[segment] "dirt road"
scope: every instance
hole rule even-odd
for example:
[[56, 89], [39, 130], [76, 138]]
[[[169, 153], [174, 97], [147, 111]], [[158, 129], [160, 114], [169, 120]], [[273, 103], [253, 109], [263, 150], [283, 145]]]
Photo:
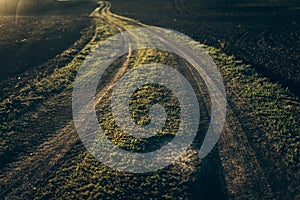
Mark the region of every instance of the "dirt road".
[[[12, 199], [20, 197], [29, 198], [34, 196], [36, 190], [43, 191], [49, 186], [49, 180], [54, 177], [57, 170], [72, 157], [72, 160], [78, 154], [84, 152], [84, 148], [77, 135], [71, 116], [71, 91], [69, 85], [55, 93], [56, 94], [40, 100], [39, 106], [23, 113], [24, 117], [28, 111], [31, 116], [39, 117], [43, 106], [67, 104], [66, 107], [61, 106], [66, 111], [58, 114], [67, 120], [59, 122], [49, 118], [45, 126], [53, 126], [58, 128], [46, 137], [42, 137], [43, 142], [37, 145], [29, 144], [31, 150], [24, 150], [25, 153], [10, 162], [5, 164], [1, 171], [0, 178], [1, 185], [0, 196], [6, 199]], [[230, 102], [227, 105], [228, 114], [224, 131], [217, 148], [220, 156], [220, 168], [223, 173], [228, 199], [293, 199], [289, 191], [283, 189], [285, 186], [290, 185], [291, 180], [287, 180], [280, 188], [280, 191], [273, 191], [278, 183], [267, 176], [268, 172], [261, 161], [257, 156], [256, 151], [249, 139], [243, 125], [240, 123]], [[93, 48], [102, 41], [106, 39], [103, 35], [103, 25], [121, 33], [127, 31], [133, 39], [137, 37], [132, 29], [139, 27], [146, 27], [148, 26], [132, 19], [117, 15], [110, 12], [111, 3], [105, 2], [100, 2], [99, 7], [94, 10], [90, 16], [94, 18], [98, 24], [93, 38], [74, 59], [67, 65], [66, 69], [78, 69], [78, 65]], [[99, 104], [106, 95], [110, 93], [118, 79], [124, 74], [132, 62], [140, 62], [148, 51], [142, 50], [137, 53], [132, 53], [130, 41], [123, 33], [123, 41], [128, 47], [128, 54], [120, 59], [120, 65], [115, 69], [115, 73], [111, 75], [110, 79], [96, 95], [95, 105]], [[184, 161], [179, 161], [179, 165], [185, 166], [186, 172], [186, 177], [190, 178], [192, 183], [195, 181], [191, 174], [198, 174], [200, 162], [194, 160], [198, 152], [194, 150], [189, 152]], [[181, 62], [181, 67], [191, 75], [191, 79], [196, 80], [200, 80], [195, 74], [190, 64], [186, 62]], [[200, 81], [195, 84], [201, 90], [198, 95], [202, 95], [206, 96], [206, 102], [209, 102], [208, 94], [202, 89], [206, 86]], [[178, 11], [181, 16], [185, 14], [181, 12], [189, 12], [183, 10], [181, 1], [174, 1], [174, 7], [181, 7]], [[161, 39], [163, 46], [172, 46], [172, 41], [158, 35]], [[36, 127], [35, 131], [43, 134], [43, 127]], [[207, 103], [201, 108], [206, 110]], [[289, 174], [287, 179], [293, 177]], [[25, 90], [21, 86], [20, 91]], [[20, 118], [18, 122], [24, 122]], [[25, 131], [30, 131], [30, 129], [25, 129]], [[32, 133], [34, 138], [36, 133]], [[44, 187], [42, 190], [38, 187]], [[64, 194], [56, 194], [58, 196]], [[47, 114], [48, 111], [42, 114]]]

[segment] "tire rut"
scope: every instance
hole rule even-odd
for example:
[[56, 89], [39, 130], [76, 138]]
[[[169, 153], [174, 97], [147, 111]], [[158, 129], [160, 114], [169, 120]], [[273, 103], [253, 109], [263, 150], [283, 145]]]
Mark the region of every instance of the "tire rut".
[[[10, 164], [0, 176], [1, 188], [0, 196], [9, 199], [14, 198], [18, 198], [19, 193], [23, 191], [29, 191], [35, 188], [41, 180], [52, 168], [56, 166], [58, 162], [66, 157], [68, 153], [80, 140], [78, 136], [73, 122], [71, 120], [65, 127], [58, 131], [50, 138], [37, 147], [35, 151], [29, 155], [25, 155], [20, 160]], [[100, 102], [103, 97], [112, 89], [115, 82], [125, 73], [131, 56], [131, 48], [122, 66], [118, 69], [111, 82], [96, 95], [97, 102]], [[110, 6], [109, 2], [105, 2], [91, 14], [91, 17], [103, 18], [108, 23], [113, 26], [122, 33], [125, 29], [110, 21], [107, 17]], [[92, 43], [98, 35], [97, 30], [91, 42]], [[124, 42], [129, 43], [127, 39], [123, 36]], [[130, 44], [128, 44], [129, 48], [130, 48]]]
[[[223, 134], [219, 141], [218, 148], [226, 182], [227, 190], [229, 194], [229, 198], [252, 198], [259, 199], [263, 196], [267, 199], [272, 199], [276, 198], [274, 195], [268, 180], [263, 169], [260, 164], [254, 150], [250, 144], [238, 120], [231, 108], [228, 106], [228, 115]], [[65, 127], [58, 131], [50, 138], [38, 147], [35, 152], [12, 164], [10, 166], [0, 178], [2, 183], [1, 192], [2, 197], [12, 198], [17, 197], [18, 192], [32, 189], [45, 173], [49, 171], [61, 160], [65, 157], [70, 150], [79, 140], [73, 122], [69, 122]], [[127, 18], [110, 13], [110, 3], [104, 2], [90, 15], [93, 17], [100, 17], [121, 32], [127, 29], [110, 20], [109, 17], [113, 17], [120, 20], [127, 20], [138, 27], [141, 27], [141, 23], [136, 22]], [[96, 95], [97, 103], [113, 88], [114, 83], [125, 73], [132, 53], [129, 53], [126, 59], [113, 78], [111, 83], [106, 86], [101, 92]], [[180, 1], [174, 0], [174, 7], [182, 15], [183, 6]], [[237, 42], [237, 44], [242, 42], [252, 35], [247, 31]], [[165, 37], [161, 40], [167, 44], [164, 45], [171, 45], [173, 41], [168, 41]], [[186, 67], [193, 75], [193, 71], [187, 63]], [[199, 82], [199, 88], [204, 88]], [[124, 42], [129, 42], [124, 37]], [[195, 73], [194, 76], [195, 80], [197, 80]]]
[[[226, 181], [227, 189], [231, 196], [231, 198], [242, 198], [246, 197], [259, 199], [264, 196], [267, 199], [274, 199], [275, 197], [264, 171], [260, 165], [259, 161], [256, 157], [255, 152], [252, 148], [246, 136], [246, 134], [241, 127], [238, 121], [237, 117], [234, 116], [232, 109], [228, 106], [228, 110], [229, 114], [223, 135], [220, 140], [218, 149], [221, 157], [221, 162], [224, 169], [224, 174]], [[255, 33], [246, 32], [240, 39], [237, 43], [242, 42]], [[162, 41], [166, 43], [166, 45], [171, 45], [173, 41], [169, 41], [165, 38], [161, 38]], [[197, 78], [187, 63], [186, 62], [186, 66], [193, 75], [195, 80], [197, 80]], [[132, 24], [136, 24], [136, 26], [141, 26], [141, 24], [132, 20], [131, 21]], [[206, 86], [200, 84], [198, 88], [202, 88]], [[120, 16], [116, 16], [123, 20], [127, 19]], [[205, 91], [200, 91], [206, 96]], [[232, 128], [236, 126], [236, 129]], [[235, 162], [233, 165], [232, 161]], [[207, 100], [207, 105], [209, 104]], [[232, 148], [237, 147], [239, 148]]]

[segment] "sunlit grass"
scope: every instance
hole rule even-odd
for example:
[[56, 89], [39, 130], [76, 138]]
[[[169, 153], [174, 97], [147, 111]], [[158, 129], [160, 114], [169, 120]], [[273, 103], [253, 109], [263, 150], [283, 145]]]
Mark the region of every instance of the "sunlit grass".
[[[264, 78], [249, 66], [231, 56], [224, 54], [222, 50], [207, 46], [203, 46], [213, 58], [223, 75], [227, 89], [230, 104], [235, 105], [234, 110], [242, 115], [249, 117], [249, 124], [243, 124], [250, 127], [255, 122], [255, 131], [246, 133], [252, 138], [257, 138], [257, 143], [264, 148], [267, 142], [272, 146], [270, 151], [282, 155], [283, 159], [292, 165], [299, 155], [300, 139], [299, 115], [300, 111], [299, 101], [293, 97], [278, 84], [271, 83], [268, 79]], [[44, 198], [56, 196], [63, 194], [70, 198], [83, 198], [87, 199], [98, 198], [122, 198], [126, 197], [133, 199], [142, 196], [156, 198], [170, 198], [174, 197], [183, 198], [188, 197], [188, 185], [197, 178], [199, 169], [195, 169], [197, 164], [195, 151], [193, 157], [184, 157], [185, 160], [160, 171], [136, 176], [111, 169], [100, 163], [85, 150], [77, 155], [72, 155], [72, 159], [64, 161], [46, 185], [37, 195]], [[119, 31], [101, 19], [96, 19], [98, 35], [75, 58], [72, 62], [61, 68], [57, 68], [50, 74], [40, 79], [29, 80], [19, 91], [18, 96], [13, 96], [15, 103], [10, 101], [11, 97], [5, 99], [0, 103], [2, 112], [11, 111], [6, 114], [5, 123], [1, 124], [1, 138], [7, 138], [0, 141], [2, 156], [7, 150], [9, 145], [10, 129], [20, 123], [21, 120], [15, 120], [16, 116], [24, 113], [29, 108], [44, 101], [52, 95], [71, 90], [73, 86], [75, 77], [80, 66], [93, 47]], [[99, 120], [105, 132], [116, 145], [123, 148], [138, 151], [144, 151], [146, 140], [140, 140], [129, 136], [116, 126], [111, 111], [109, 93], [97, 107]], [[144, 125], [149, 123], [148, 111], [153, 99], [159, 102], [161, 96], [166, 96], [169, 91], [151, 86], [146, 86], [139, 89], [131, 99], [131, 110], [138, 125]], [[172, 55], [168, 53], [151, 49], [135, 51], [127, 70], [147, 63], [156, 62], [170, 64]], [[170, 115], [174, 114], [169, 129], [164, 130], [159, 134], [173, 136], [179, 121], [176, 117], [180, 109], [170, 110]], [[130, 29], [132, 25], [114, 20], [119, 25]], [[170, 95], [168, 99], [175, 105], [177, 100]], [[23, 106], [18, 107], [19, 103]], [[138, 96], [143, 98], [139, 100]], [[196, 45], [201, 46], [198, 42]]]

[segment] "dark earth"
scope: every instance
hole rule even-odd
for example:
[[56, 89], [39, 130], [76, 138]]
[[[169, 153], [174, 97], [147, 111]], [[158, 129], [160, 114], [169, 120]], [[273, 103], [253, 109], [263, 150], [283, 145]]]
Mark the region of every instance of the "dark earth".
[[[300, 13], [300, 2], [293, 0], [288, 1], [278, 0], [271, 1], [214, 0], [210, 1], [190, 0], [142, 0], [111, 0], [113, 13], [139, 20], [143, 23], [151, 25], [173, 29], [183, 33], [202, 43], [219, 48], [223, 51], [244, 61], [269, 80], [275, 83], [280, 83], [291, 97], [292, 105], [299, 105], [293, 96], [300, 96], [300, 70], [299, 55]], [[40, 186], [38, 194], [45, 198], [53, 196], [58, 197], [62, 194], [71, 194], [68, 187], [65, 191], [63, 185], [59, 186], [46, 181], [62, 178], [56, 174], [63, 173], [62, 177], [68, 177], [68, 170], [64, 171], [64, 167], [72, 166], [76, 162], [80, 163], [84, 156], [85, 149], [76, 134], [73, 127], [64, 126], [72, 119], [71, 106], [71, 90], [62, 87], [49, 93], [41, 90], [42, 99], [13, 99], [4, 105], [5, 109], [1, 111], [1, 119], [16, 121], [17, 125], [10, 128], [2, 127], [4, 138], [8, 135], [10, 147], [5, 152], [0, 163], [0, 167], [10, 172], [19, 161], [29, 157], [24, 163], [24, 178], [22, 172], [18, 172], [16, 180], [9, 180], [7, 186], [1, 184], [0, 191], [3, 196], [11, 194], [16, 195], [20, 194], [24, 198], [33, 198], [35, 190], [27, 190], [32, 186], [22, 179], [39, 177], [33, 184]], [[81, 2], [68, 4], [57, 4], [30, 11], [25, 9], [18, 12], [7, 12], [5, 16], [0, 16], [0, 73], [1, 99], [23, 96], [19, 94], [17, 89], [27, 85], [27, 80], [34, 80], [38, 81], [44, 77], [50, 77], [55, 70], [62, 68], [72, 60], [84, 47], [94, 35], [94, 22], [88, 15], [98, 6], [94, 3]], [[217, 148], [201, 162], [201, 168], [199, 177], [196, 182], [189, 183], [188, 189], [192, 199], [227, 199], [226, 183], [223, 176], [219, 152]], [[39, 172], [25, 168], [30, 165], [30, 157], [35, 155], [36, 149], [41, 145], [48, 142], [57, 131], [61, 132], [58, 138], [53, 137], [53, 146], [49, 145], [53, 151], [44, 157], [52, 161], [50, 168], [44, 159], [38, 167]], [[256, 123], [248, 122], [247, 113], [251, 109], [238, 101], [241, 105], [231, 106], [236, 115], [245, 114], [238, 119], [244, 125], [250, 139], [256, 136], [252, 128]], [[265, 147], [257, 143], [252, 145], [257, 154], [262, 157], [259, 161], [265, 165], [264, 171], [270, 169], [277, 158], [273, 156], [269, 159], [263, 151]], [[293, 181], [283, 178], [285, 171], [281, 170], [278, 177], [274, 177], [274, 186], [280, 193], [280, 199], [284, 194], [285, 187]], [[270, 181], [277, 171], [275, 169], [267, 177]], [[118, 184], [119, 178], [112, 175], [108, 179], [115, 180]], [[62, 151], [66, 154], [61, 153], [57, 158], [54, 150]], [[139, 187], [136, 188], [128, 191], [139, 192]], [[43, 159], [43, 155], [37, 154], [37, 158]], [[124, 178], [124, 185], [128, 184], [128, 180]], [[33, 103], [26, 107], [26, 101]], [[42, 171], [43, 164], [48, 171]], [[5, 179], [1, 172], [0, 179]], [[82, 185], [90, 183], [82, 181]], [[230, 104], [236, 104], [233, 99]], [[292, 195], [297, 196], [297, 190]], [[56, 193], [61, 190], [66, 193]], [[60, 146], [54, 145], [57, 141]], [[114, 187], [109, 184], [100, 184]], [[90, 176], [83, 174], [84, 178]], [[239, 107], [245, 107], [244, 111]], [[58, 170], [63, 168], [62, 172]]]
[[13, 7], [11, 12], [7, 13], [10, 15], [0, 16], [0, 81], [8, 78], [9, 76], [21, 73], [32, 67], [40, 65], [64, 51], [82, 36], [84, 30], [90, 23], [89, 13], [96, 7], [95, 3], [82, 3], [78, 4], [70, 5], [63, 8], [54, 6], [47, 9], [34, 11], [28, 11], [24, 9]]
[[255, 69], [273, 81], [281, 83], [285, 87], [293, 91], [295, 95], [300, 96], [300, 18], [300, 1], [295, 0], [291, 1], [267, 1], [253, 0], [249, 1], [237, 0], [213, 0], [209, 1], [189, 0], [168, 0], [164, 1], [154, 0], [144, 0], [142, 4], [135, 0], [121, 1], [123, 0], [112, 0], [113, 6], [112, 11], [141, 21], [147, 24], [173, 29], [183, 33], [205, 44], [220, 47], [230, 55], [234, 55], [255, 67]]
[[[137, 19], [144, 23], [177, 30], [205, 44], [220, 47], [228, 54], [232, 54], [252, 65], [261, 73], [275, 82], [279, 82], [286, 88], [290, 89], [296, 96], [300, 96], [300, 61], [299, 57], [300, 47], [300, 2], [295, 0], [291, 1], [245, 1], [237, 0], [233, 1], [221, 0], [204, 1], [194, 0], [168, 0], [164, 1], [152, 0], [144, 0], [142, 4], [135, 0], [124, 1], [120, 0], [112, 0], [113, 5], [112, 11], [122, 15]], [[0, 17], [0, 64], [1, 68], [0, 79], [2, 80], [13, 74], [22, 72], [31, 67], [42, 63], [55, 56], [75, 42], [80, 36], [80, 32], [88, 22], [88, 13], [93, 10], [96, 4], [87, 3], [70, 6], [63, 10], [53, 8], [46, 11], [26, 12], [19, 11], [19, 18], [11, 13], [9, 17]]]

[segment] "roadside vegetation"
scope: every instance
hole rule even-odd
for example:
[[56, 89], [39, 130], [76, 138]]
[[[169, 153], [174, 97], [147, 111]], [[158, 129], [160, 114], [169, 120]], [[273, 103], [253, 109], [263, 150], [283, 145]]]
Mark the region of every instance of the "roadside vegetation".
[[[203, 171], [211, 155], [200, 163], [197, 155], [201, 138], [197, 140], [183, 157], [172, 165], [156, 172], [138, 175], [120, 172], [107, 167], [96, 160], [83, 146], [77, 137], [77, 143], [68, 148], [62, 157], [50, 169], [46, 168], [32, 172], [30, 166], [51, 161], [61, 153], [60, 149], [54, 152], [47, 151], [47, 146], [43, 148], [43, 144], [58, 134], [67, 136], [71, 131], [65, 128], [70, 124], [75, 134], [71, 113], [71, 95], [75, 77], [80, 66], [88, 54], [98, 45], [106, 39], [122, 30], [130, 30], [140, 24], [132, 20], [126, 21], [109, 15], [105, 18], [94, 17], [91, 25], [74, 45], [43, 67], [38, 67], [28, 70], [22, 74], [10, 79], [8, 83], [1, 83], [1, 87], [5, 88], [0, 100], [0, 116], [1, 120], [0, 133], [1, 148], [0, 155], [2, 172], [0, 178], [4, 196], [11, 198], [19, 197], [24, 199], [32, 197], [48, 199], [66, 198], [73, 199], [119, 199], [123, 198], [130, 199], [148, 198], [181, 199], [191, 198], [193, 194], [199, 192], [206, 184], [196, 182], [208, 171]], [[283, 190], [287, 190], [295, 197], [298, 193], [299, 174], [300, 124], [300, 109], [299, 100], [279, 84], [274, 83], [257, 72], [252, 66], [248, 65], [232, 56], [225, 54], [223, 50], [197, 43], [211, 55], [223, 75], [228, 97], [228, 103], [237, 119], [246, 131], [249, 142], [256, 153], [263, 170], [267, 173], [272, 189], [279, 193]], [[177, 57], [168, 53], [151, 49], [134, 51], [127, 65], [121, 65], [126, 59], [126, 55], [120, 58], [108, 68], [110, 73], [104, 75], [105, 81], [99, 83], [99, 102], [96, 106], [98, 117], [105, 132], [115, 144], [122, 148], [134, 151], [144, 151], [148, 148], [152, 149], [157, 146], [157, 141], [138, 140], [125, 134], [116, 126], [111, 112], [110, 103], [111, 85], [115, 84], [115, 76], [120, 76], [130, 69], [146, 63], [157, 62], [173, 66], [187, 75], [191, 73], [181, 65], [175, 64]], [[165, 88], [154, 85], [147, 85], [137, 90], [131, 99], [131, 110], [137, 123], [143, 125], [149, 123], [147, 112], [153, 103], [159, 102], [168, 107], [168, 103], [177, 104], [176, 98]], [[167, 110], [169, 117], [169, 129], [162, 130], [160, 134], [166, 142], [173, 137], [177, 126], [179, 109]], [[36, 149], [54, 156], [49, 160], [40, 160], [30, 163], [26, 163], [27, 158], [34, 157], [40, 153]], [[15, 163], [21, 163], [19, 171], [27, 170], [35, 175], [23, 181], [15, 171]], [[204, 115], [204, 124], [199, 131], [200, 136], [204, 131], [209, 117]], [[169, 102], [162, 102], [161, 96], [167, 96]], [[224, 188], [220, 187], [213, 192], [217, 193]], [[44, 122], [44, 124], [37, 124], [36, 122]], [[225, 195], [227, 191], [220, 191]], [[191, 82], [194, 78], [188, 77]], [[14, 178], [20, 182], [15, 183]], [[39, 173], [44, 175], [39, 177]]]
[[[288, 193], [297, 194], [297, 186], [299, 174], [298, 168], [299, 162], [299, 135], [300, 131], [299, 122], [299, 114], [300, 108], [298, 100], [293, 98], [289, 92], [285, 90], [279, 85], [270, 82], [268, 79], [264, 78], [249, 66], [231, 56], [226, 55], [219, 49], [205, 46], [205, 47], [222, 71], [225, 80], [228, 93], [229, 104], [233, 106], [236, 115], [247, 132], [247, 136], [256, 151], [263, 168], [268, 172], [268, 177], [273, 188], [279, 191], [288, 188]], [[89, 154], [85, 152], [74, 159], [76, 164], [67, 162], [64, 166], [58, 169], [57, 173], [50, 182], [51, 189], [43, 191], [50, 196], [54, 194], [67, 193], [73, 198], [102, 198], [106, 197], [117, 198], [122, 198], [125, 196], [129, 198], [134, 198], [140, 196], [173, 198], [174, 196], [184, 198], [190, 195], [189, 187], [195, 180], [190, 178], [197, 173], [193, 171], [184, 175], [190, 177], [184, 181], [180, 178], [183, 174], [177, 174], [180, 167], [191, 165], [191, 160], [184, 164], [180, 162], [164, 170], [146, 175], [137, 176], [123, 173], [110, 169], [97, 161]], [[115, 127], [112, 116], [108, 111], [104, 118], [100, 117], [105, 125], [108, 133], [114, 133], [112, 139], [116, 144], [125, 149], [138, 148], [135, 150], [141, 150], [141, 142], [125, 135]], [[99, 110], [109, 111], [110, 108], [104, 108], [107, 104], [100, 104]], [[293, 178], [286, 182], [281, 177]], [[112, 187], [110, 185], [118, 185], [118, 188]], [[130, 182], [130, 188], [126, 187]], [[191, 158], [195, 159], [195, 155]], [[102, 193], [98, 193], [99, 189]]]

